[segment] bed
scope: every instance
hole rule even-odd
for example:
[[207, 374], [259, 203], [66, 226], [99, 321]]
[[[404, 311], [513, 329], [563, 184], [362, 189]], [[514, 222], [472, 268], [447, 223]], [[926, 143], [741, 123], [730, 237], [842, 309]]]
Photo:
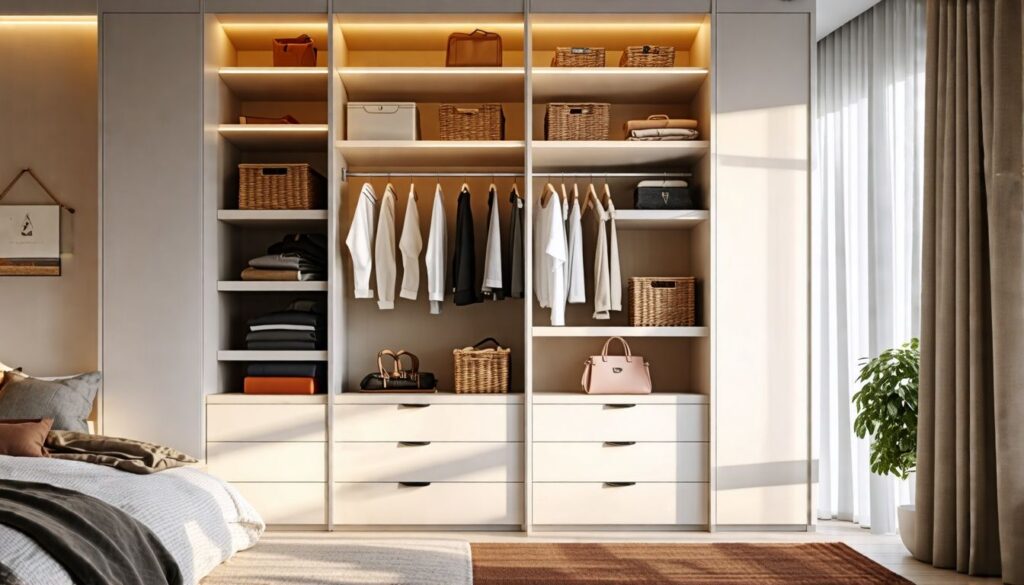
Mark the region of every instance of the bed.
[[[232, 555], [255, 544], [266, 527], [257, 512], [229, 485], [193, 467], [183, 467], [146, 475], [137, 475], [111, 468], [84, 462], [37, 457], [12, 457], [0, 455], [0, 480], [36, 482], [73, 490], [103, 501], [125, 512], [150, 530], [176, 561], [185, 584], [194, 585]], [[32, 585], [73, 585], [71, 578], [60, 565], [23, 533], [0, 524], [0, 565], [5, 565], [24, 583]]]

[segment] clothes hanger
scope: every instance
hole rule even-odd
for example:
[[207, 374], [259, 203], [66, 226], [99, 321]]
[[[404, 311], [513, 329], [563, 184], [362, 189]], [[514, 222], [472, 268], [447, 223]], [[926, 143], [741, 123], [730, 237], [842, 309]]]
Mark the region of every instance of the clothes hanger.
[[589, 209], [593, 208], [596, 212], [600, 204], [596, 190], [592, 182], [588, 186], [587, 192], [585, 196], [585, 201], [583, 211], [584, 215]]
[[546, 206], [549, 199], [551, 193], [558, 193], [552, 183], [548, 182], [545, 187], [544, 192], [540, 198], [540, 202], [542, 207]]
[[410, 184], [409, 197], [415, 201], [418, 202], [418, 195], [415, 188], [414, 181], [410, 181]]

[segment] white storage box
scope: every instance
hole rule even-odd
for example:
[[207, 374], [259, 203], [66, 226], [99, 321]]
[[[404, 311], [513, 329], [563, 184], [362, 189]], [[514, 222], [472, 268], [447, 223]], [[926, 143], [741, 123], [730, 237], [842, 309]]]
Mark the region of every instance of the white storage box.
[[411, 102], [352, 102], [347, 104], [348, 117], [347, 122], [347, 140], [417, 140], [419, 136], [418, 118], [416, 104]]

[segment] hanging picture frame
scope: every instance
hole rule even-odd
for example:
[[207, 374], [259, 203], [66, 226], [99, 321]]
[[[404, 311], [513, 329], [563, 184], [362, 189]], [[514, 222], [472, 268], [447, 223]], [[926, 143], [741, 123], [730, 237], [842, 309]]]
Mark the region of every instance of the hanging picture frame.
[[21, 177], [27, 175], [34, 179], [56, 205], [0, 205], [0, 276], [61, 276], [61, 210], [65, 209], [73, 214], [75, 210], [62, 204], [31, 170], [25, 168], [0, 192], [1, 200]]

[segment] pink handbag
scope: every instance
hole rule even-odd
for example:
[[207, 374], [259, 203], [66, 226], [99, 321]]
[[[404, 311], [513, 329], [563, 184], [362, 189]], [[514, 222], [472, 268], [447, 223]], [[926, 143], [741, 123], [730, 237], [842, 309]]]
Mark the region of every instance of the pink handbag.
[[[600, 356], [591, 356], [586, 363], [581, 382], [584, 391], [589, 394], [649, 394], [652, 390], [649, 365], [642, 356], [633, 356], [627, 343], [622, 337], [611, 337], [605, 342]], [[608, 355], [609, 344], [615, 339], [622, 343], [626, 355]]]

